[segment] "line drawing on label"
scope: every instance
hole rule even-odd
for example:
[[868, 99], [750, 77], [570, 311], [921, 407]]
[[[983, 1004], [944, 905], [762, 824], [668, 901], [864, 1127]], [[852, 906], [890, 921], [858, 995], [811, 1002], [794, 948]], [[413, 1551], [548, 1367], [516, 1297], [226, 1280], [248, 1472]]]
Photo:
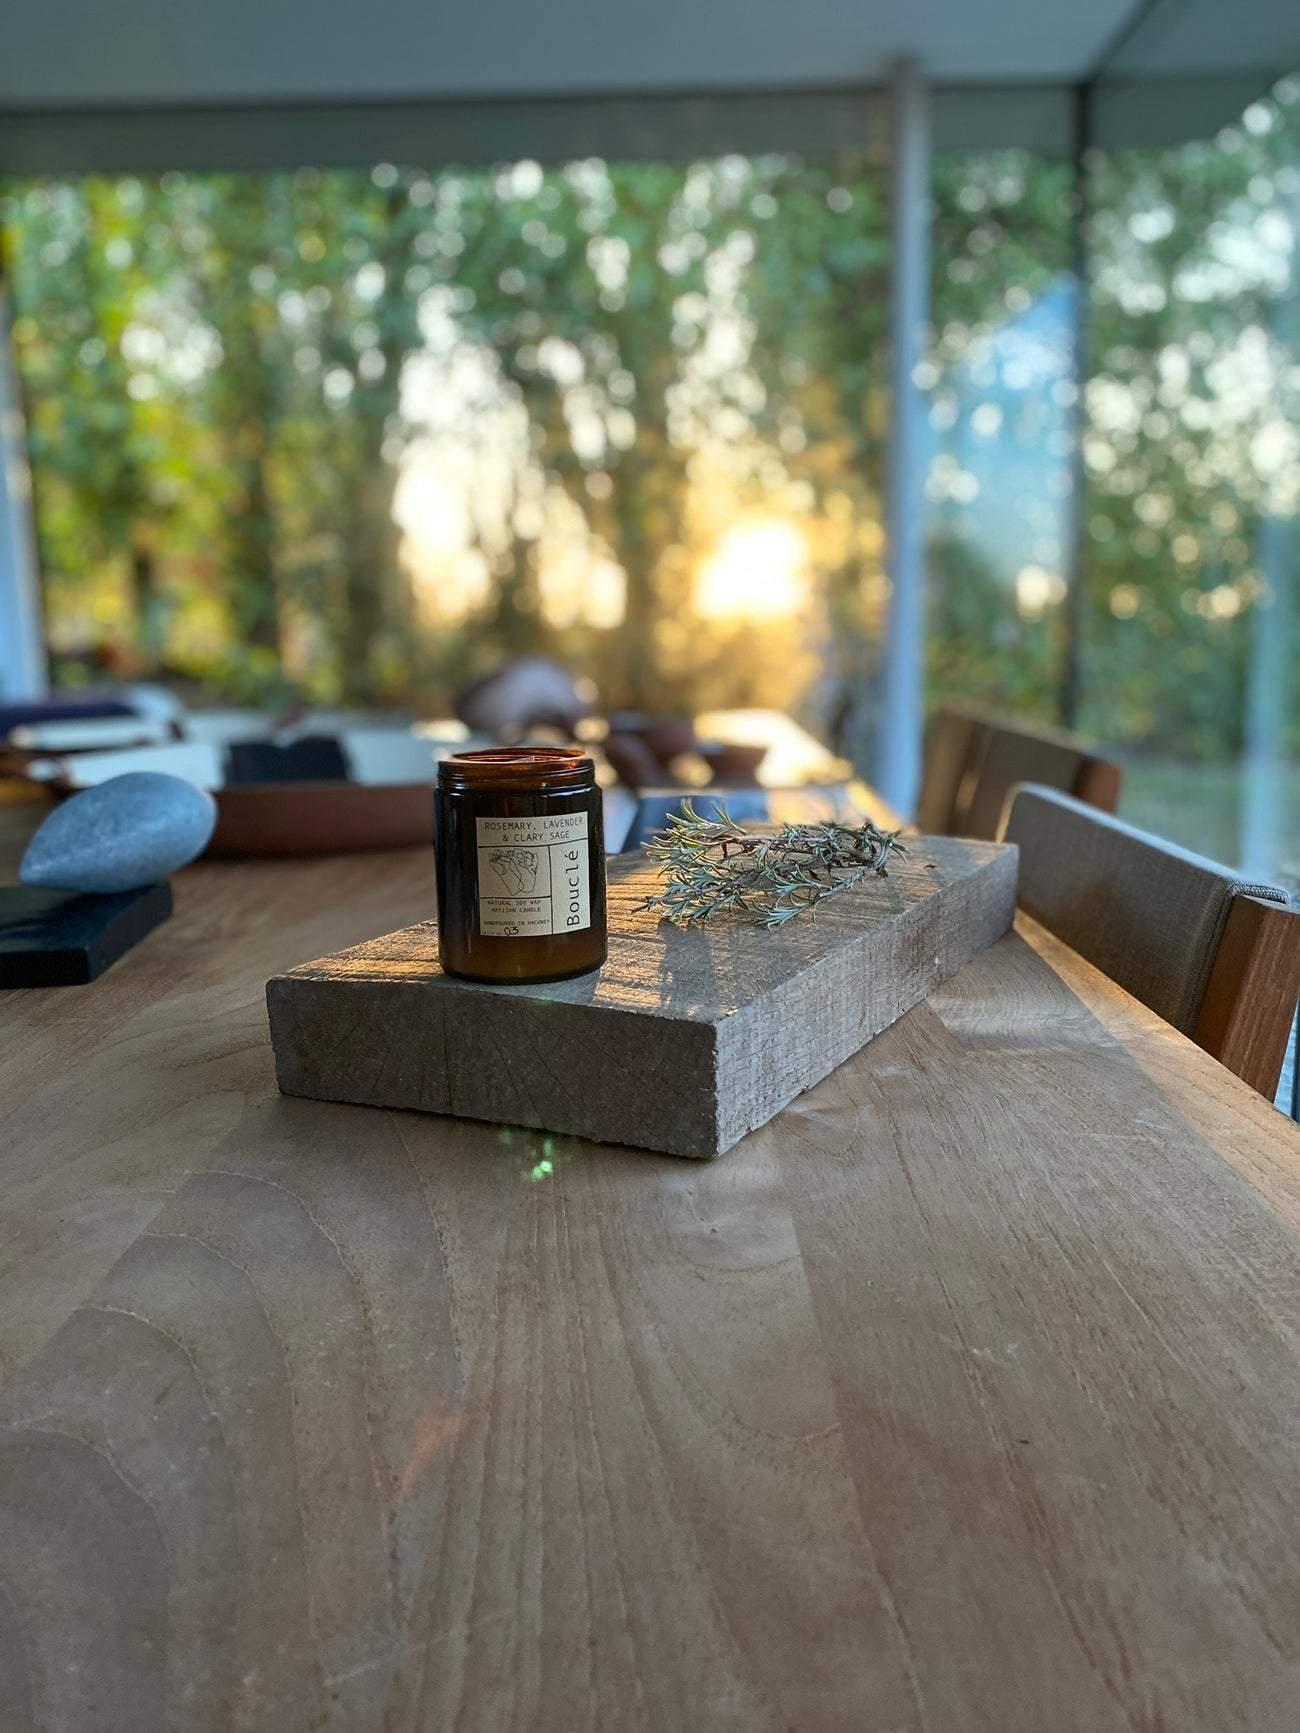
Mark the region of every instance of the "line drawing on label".
[[[528, 848], [508, 847], [493, 850], [486, 855], [487, 864], [501, 885], [500, 896], [519, 897], [535, 894], [540, 862], [538, 851]], [[493, 894], [492, 887], [484, 887], [485, 894]]]

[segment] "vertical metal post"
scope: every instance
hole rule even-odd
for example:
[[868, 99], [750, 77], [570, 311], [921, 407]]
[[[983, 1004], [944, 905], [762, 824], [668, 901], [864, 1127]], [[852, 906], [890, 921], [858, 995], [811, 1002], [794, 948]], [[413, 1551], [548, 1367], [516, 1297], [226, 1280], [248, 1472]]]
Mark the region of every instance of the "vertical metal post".
[[1249, 644], [1246, 681], [1239, 842], [1240, 865], [1245, 874], [1263, 879], [1271, 878], [1279, 868], [1286, 826], [1284, 745], [1290, 668], [1290, 596], [1296, 540], [1291, 522], [1266, 512], [1259, 519], [1256, 536], [1256, 561], [1266, 590], [1251, 606], [1248, 618]]
[[[1300, 528], [1293, 499], [1270, 499], [1262, 505], [1256, 524], [1256, 562], [1265, 590], [1254, 601], [1249, 614], [1249, 647], [1246, 680], [1239, 842], [1240, 863], [1245, 873], [1271, 879], [1282, 865], [1288, 833], [1286, 770], [1287, 726], [1293, 698], [1292, 638], [1297, 620], [1296, 558], [1300, 555]], [[1273, 303], [1270, 322], [1279, 393], [1284, 373], [1300, 361], [1300, 241], [1293, 241], [1288, 286]], [[1294, 235], [1300, 222], [1300, 197], [1293, 197], [1286, 212]]]
[[891, 195], [891, 279], [892, 419], [887, 480], [886, 520], [891, 587], [883, 661], [874, 781], [884, 800], [906, 817], [913, 813], [919, 788], [924, 715], [925, 573], [924, 469], [926, 454], [926, 403], [916, 380], [929, 312], [929, 197], [930, 151], [928, 91], [917, 63], [905, 60], [896, 67], [892, 80]]
[[1067, 728], [1077, 727], [1081, 702], [1081, 643], [1085, 606], [1085, 578], [1087, 559], [1087, 476], [1083, 442], [1086, 429], [1086, 390], [1089, 368], [1089, 266], [1088, 227], [1090, 215], [1086, 160], [1093, 138], [1093, 84], [1079, 84], [1073, 90], [1072, 145], [1071, 273], [1074, 302], [1072, 369], [1075, 394], [1070, 414], [1071, 454], [1071, 487], [1067, 496], [1066, 589], [1062, 610], [1062, 641], [1058, 707], [1061, 724]]
[[7, 294], [0, 277], [0, 700], [41, 696], [46, 689], [46, 670], [31, 508], [31, 486], [27, 460], [24, 423], [12, 354]]

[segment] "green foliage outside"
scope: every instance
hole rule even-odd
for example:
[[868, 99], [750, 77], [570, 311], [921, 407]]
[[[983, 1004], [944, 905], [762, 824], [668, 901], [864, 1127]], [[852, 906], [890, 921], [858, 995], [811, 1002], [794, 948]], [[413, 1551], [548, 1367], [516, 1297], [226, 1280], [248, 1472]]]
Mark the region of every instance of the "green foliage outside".
[[[889, 262], [883, 176], [875, 167], [773, 157], [700, 163], [315, 172], [9, 182], [1, 207], [33, 458], [48, 620], [63, 679], [86, 678], [98, 662], [184, 681], [213, 698], [389, 701], [442, 712], [457, 684], [515, 649], [544, 648], [592, 676], [608, 703], [663, 707], [769, 703], [797, 710], [864, 760], [887, 592], [879, 505], [888, 434], [884, 321]], [[1240, 750], [1252, 617], [1294, 561], [1300, 391], [1294, 332], [1300, 101], [1286, 88], [1214, 144], [1099, 161], [1093, 169], [1086, 593], [1082, 624], [1084, 724], [1096, 737], [1185, 758], [1225, 758]], [[1069, 265], [1069, 173], [1062, 165], [1001, 153], [939, 162], [934, 179], [934, 401], [969, 378], [971, 356], [1061, 283]], [[1050, 720], [1057, 711], [1064, 624], [1056, 588], [1036, 599], [968, 533], [970, 504], [933, 508], [929, 638], [932, 696], [972, 698]], [[722, 570], [723, 604], [708, 604], [708, 580], [736, 525], [752, 528]], [[1288, 526], [1261, 561], [1262, 513]]]

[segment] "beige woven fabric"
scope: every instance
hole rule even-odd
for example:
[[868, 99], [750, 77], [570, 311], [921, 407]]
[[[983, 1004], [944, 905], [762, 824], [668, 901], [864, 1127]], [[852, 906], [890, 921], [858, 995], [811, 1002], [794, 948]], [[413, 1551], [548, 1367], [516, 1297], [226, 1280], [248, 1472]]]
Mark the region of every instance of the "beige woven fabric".
[[1010, 792], [1019, 783], [1032, 782], [1074, 793], [1087, 769], [1100, 763], [1075, 740], [1056, 731], [1004, 723], [972, 710], [949, 706], [932, 713], [926, 728], [921, 789], [916, 816], [917, 827], [924, 833], [991, 839], [999, 834]]
[[1049, 788], [1027, 785], [1013, 791], [1003, 835], [1020, 847], [1019, 906], [1167, 1021], [1189, 1035], [1193, 1032], [1232, 898], [1247, 894], [1288, 905], [1288, 895], [1277, 887], [1247, 883], [1226, 869]]
[[1080, 747], [1045, 734], [997, 724], [986, 727], [982, 753], [974, 768], [973, 783], [967, 808], [963, 815], [960, 834], [991, 840], [999, 835], [1011, 790], [1021, 783], [1034, 783], [1065, 791], [1074, 789], [1087, 756]]

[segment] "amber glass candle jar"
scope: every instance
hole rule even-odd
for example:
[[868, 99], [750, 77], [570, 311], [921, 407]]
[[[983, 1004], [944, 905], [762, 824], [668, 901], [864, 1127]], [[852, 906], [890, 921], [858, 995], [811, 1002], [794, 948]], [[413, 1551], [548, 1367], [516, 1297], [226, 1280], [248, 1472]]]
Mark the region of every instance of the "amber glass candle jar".
[[471, 979], [498, 983], [555, 980], [597, 969], [606, 958], [606, 890], [602, 800], [591, 759], [574, 749], [524, 747], [460, 753], [441, 762], [434, 804], [440, 959], [445, 971]]

